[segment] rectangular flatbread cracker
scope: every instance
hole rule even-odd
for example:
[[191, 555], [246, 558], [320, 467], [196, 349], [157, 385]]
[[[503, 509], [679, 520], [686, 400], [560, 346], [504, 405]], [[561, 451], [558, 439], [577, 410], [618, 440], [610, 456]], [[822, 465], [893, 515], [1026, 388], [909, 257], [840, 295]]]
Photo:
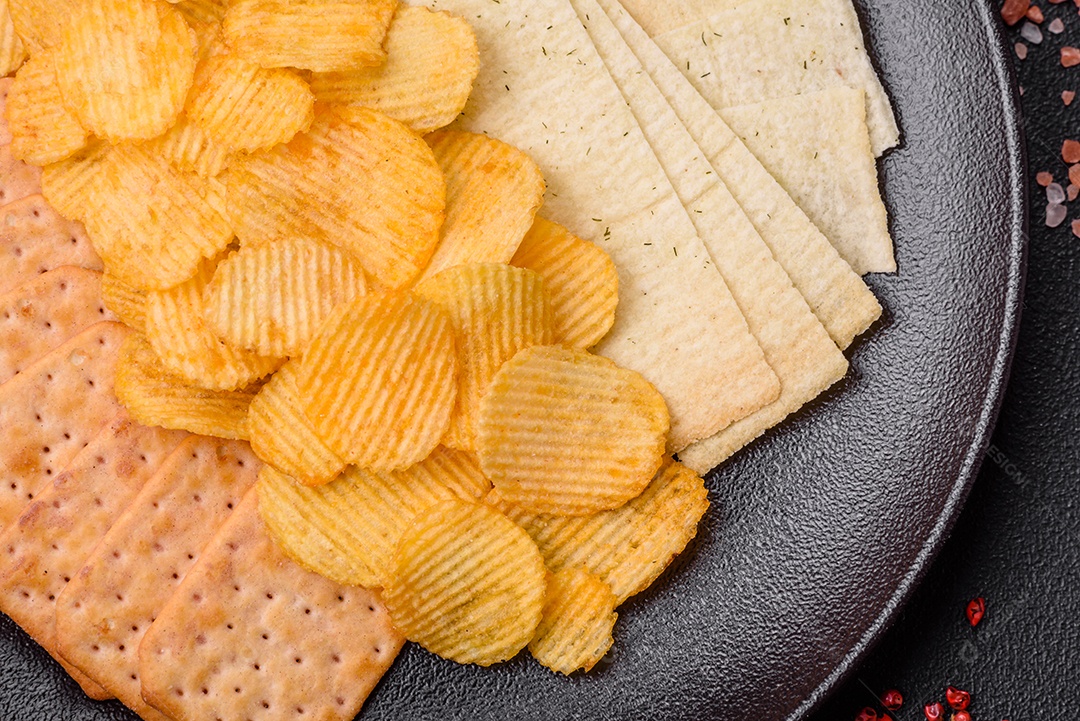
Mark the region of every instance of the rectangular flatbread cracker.
[[119, 347], [130, 332], [123, 324], [104, 322], [92, 326], [49, 353], [0, 387], [0, 497], [0, 532], [6, 530], [30, 503], [107, 424], [122, 411], [112, 389]]
[[[12, 137], [6, 114], [6, 108], [7, 98], [14, 81], [14, 77], [4, 77], [0, 79], [0, 145], [9, 145], [12, 141]], [[6, 0], [0, 0], [0, 4], [6, 4]], [[0, 24], [4, 21], [0, 18]], [[0, 10], [0, 15], [2, 15], [2, 10]]]
[[0, 207], [0, 293], [5, 293], [31, 280], [38, 275], [62, 266], [75, 266], [98, 271], [103, 270], [103, 263], [95, 251], [81, 223], [70, 221], [59, 215], [41, 195], [36, 194]]
[[65, 266], [45, 273], [11, 291], [0, 296], [0, 385], [14, 377], [18, 372], [96, 322], [118, 320], [116, 316], [104, 306], [101, 297], [101, 273], [69, 266]]
[[836, 344], [843, 350], [880, 317], [881, 307], [871, 291], [770, 174], [633, 19], [615, 0], [599, 0], [601, 5], [718, 174]]
[[899, 131], [889, 99], [866, 50], [859, 18], [850, 0], [724, 0], [709, 2], [702, 0], [687, 4], [678, 16], [669, 12], [668, 3], [657, 3], [652, 0], [623, 0], [623, 5], [714, 108], [726, 108], [843, 85], [864, 90], [873, 152], [878, 156], [899, 143]]
[[203, 549], [253, 485], [261, 465], [246, 443], [191, 435], [176, 448], [121, 515], [56, 601], [56, 632], [61, 655], [146, 720], [162, 721], [166, 718], [143, 702], [138, 674], [138, 647], [144, 635]]
[[259, 515], [257, 494], [252, 490], [209, 545], [144, 638], [140, 653], [144, 697], [176, 721], [206, 721], [212, 719], [318, 719], [322, 721], [351, 721], [397, 655], [405, 640], [394, 628], [377, 591], [356, 587], [345, 587], [304, 569], [287, 559], [270, 538]]
[[781, 384], [781, 394], [777, 401], [683, 451], [694, 461], [690, 466], [703, 474], [772, 427], [844, 376], [848, 363], [735, 200], [596, 0], [572, 0], [579, 16], [642, 127], [674, 187], [733, 294]]
[[477, 36], [482, 66], [471, 98], [456, 126], [473, 132], [488, 133], [523, 150], [538, 163], [549, 186], [542, 214], [580, 236], [594, 241], [612, 256], [619, 273], [620, 305], [614, 328], [594, 350], [624, 367], [637, 371], [655, 385], [667, 401], [672, 418], [671, 447], [676, 450], [712, 434], [776, 399], [780, 387], [658, 161], [567, 0], [492, 3], [488, 0], [428, 0], [427, 6], [468, 18]]
[[0, 568], [0, 610], [15, 621], [69, 672], [93, 698], [112, 698], [110, 694], [64, 660], [58, 652], [55, 625], [56, 600], [97, 544], [147, 480], [186, 434], [139, 426], [122, 413], [93, 439], [0, 537], [4, 560]]
[[11, 144], [0, 145], [0, 206], [16, 201], [29, 196], [42, 193], [42, 171], [40, 167], [30, 165], [14, 157]]

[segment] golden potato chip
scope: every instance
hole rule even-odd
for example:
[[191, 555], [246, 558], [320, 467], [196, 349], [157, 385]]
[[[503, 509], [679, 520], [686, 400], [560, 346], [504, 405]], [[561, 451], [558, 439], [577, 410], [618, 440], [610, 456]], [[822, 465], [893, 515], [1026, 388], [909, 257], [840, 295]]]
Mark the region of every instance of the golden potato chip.
[[303, 487], [293, 479], [272, 468], [265, 469], [259, 479], [260, 512], [277, 544], [292, 558], [306, 568], [345, 585], [383, 587], [389, 581], [394, 553], [402, 535], [415, 518], [426, 509], [442, 501], [456, 499], [475, 502], [482, 498], [489, 487], [475, 460], [462, 452], [439, 449], [430, 457], [404, 471], [377, 473], [351, 467], [329, 484], [316, 488]]
[[229, 155], [227, 149], [212, 139], [207, 132], [182, 115], [173, 127], [162, 136], [145, 144], [147, 150], [167, 160], [174, 168], [183, 173], [192, 172], [204, 179], [219, 176], [227, 166]]
[[183, 173], [172, 167], [166, 159], [141, 146], [125, 144], [109, 148], [93, 145], [64, 161], [46, 167], [43, 178], [46, 197], [66, 216], [83, 221], [90, 239], [110, 272], [127, 284], [142, 290], [168, 289], [194, 276], [202, 259], [214, 257], [227, 247], [234, 234], [224, 216], [224, 183], [215, 179], [203, 179], [192, 173]]
[[323, 443], [302, 410], [296, 383], [300, 360], [295, 358], [281, 367], [261, 389], [252, 403], [248, 413], [248, 424], [251, 447], [258, 457], [278, 470], [306, 486], [318, 486], [330, 482], [345, 469], [346, 463]]
[[403, 534], [394, 558], [392, 580], [384, 592], [384, 600], [396, 628], [408, 638], [444, 658], [487, 666], [513, 657], [532, 640], [541, 617], [548, 574], [536, 546], [524, 531], [498, 512], [486, 506], [459, 501], [446, 501], [426, 510]]
[[198, 22], [210, 25], [222, 23], [228, 6], [228, 0], [169, 0], [188, 22]]
[[188, 431], [204, 435], [237, 440], [247, 440], [247, 412], [255, 394], [255, 390], [233, 391], [211, 391], [191, 385], [181, 377], [164, 369], [161, 362], [144, 337], [132, 333], [122, 349], [116, 373], [116, 395], [135, 420], [144, 425]]
[[691, 470], [669, 459], [642, 494], [616, 509], [582, 517], [551, 516], [531, 513], [504, 501], [496, 490], [489, 493], [486, 502], [497, 508], [523, 528], [537, 544], [549, 569], [556, 572], [566, 568], [584, 567], [609, 584], [620, 603], [647, 588], [696, 535], [698, 523], [710, 505], [703, 480]]
[[17, 33], [11, 17], [8, 0], [0, 0], [0, 76], [6, 76], [18, 69], [26, 59], [27, 53], [25, 45]]
[[636, 372], [617, 367], [612, 361], [583, 351], [556, 346], [536, 346], [522, 351], [501, 367], [481, 401], [478, 425], [478, 450], [482, 468], [506, 501], [540, 514], [585, 515], [618, 507], [642, 492], [663, 461], [670, 418], [664, 401], [655, 388]]
[[296, 2], [281, 0], [231, 0], [224, 21], [224, 32], [229, 45], [244, 57], [264, 67], [289, 67], [325, 72], [381, 64], [386, 58], [382, 45], [398, 4], [397, 0], [327, 0]]
[[365, 294], [364, 274], [360, 262], [350, 254], [336, 247], [307, 240], [285, 239], [242, 249], [222, 261], [206, 290], [204, 316], [214, 332], [234, 347], [273, 357], [300, 356], [333, 307]]
[[549, 345], [552, 341], [552, 317], [544, 292], [543, 280], [535, 272], [498, 264], [456, 266], [418, 284], [414, 289], [415, 293], [441, 305], [449, 312], [457, 334], [459, 369], [457, 402], [444, 443], [463, 450], [476, 450], [476, 427], [480, 401], [498, 370], [520, 350], [535, 345]]
[[529, 644], [529, 649], [534, 658], [547, 668], [566, 675], [580, 669], [590, 671], [613, 645], [612, 631], [618, 615], [615, 611], [617, 600], [609, 585], [597, 576], [578, 567], [568, 567], [557, 572], [550, 578], [545, 599], [542, 618], [535, 637]]
[[431, 149], [404, 125], [374, 111], [358, 108], [347, 121], [331, 109], [318, 109], [311, 130], [274, 149], [235, 158], [227, 172], [229, 215], [242, 244], [255, 245], [278, 238], [296, 238], [327, 242], [353, 253], [363, 264], [370, 277], [389, 289], [401, 288], [412, 282], [427, 264], [438, 240], [445, 207], [445, 182]]
[[347, 104], [371, 108], [403, 122], [419, 134], [425, 134], [450, 124], [464, 109], [479, 71], [479, 51], [473, 30], [466, 21], [443, 12], [435, 12], [426, 8], [401, 5], [388, 32], [385, 44], [387, 59], [384, 64], [372, 67], [357, 67], [341, 72], [312, 74], [311, 85], [317, 99], [322, 102]]
[[522, 151], [485, 135], [445, 130], [426, 137], [446, 178], [446, 218], [439, 243], [424, 274], [427, 278], [454, 265], [486, 262], [509, 263], [530, 226], [543, 201], [545, 183], [538, 166]]
[[199, 269], [195, 277], [168, 290], [148, 292], [146, 306], [146, 336], [151, 346], [165, 367], [195, 385], [211, 390], [235, 390], [246, 387], [270, 374], [282, 364], [282, 359], [262, 356], [233, 347], [216, 335], [204, 318], [204, 293], [214, 273], [215, 263], [207, 260]]
[[55, 68], [56, 49], [49, 49], [36, 54], [18, 72], [7, 98], [7, 118], [12, 137], [11, 149], [14, 157], [34, 165], [44, 166], [67, 158], [86, 145], [88, 136], [78, 119], [66, 109], [57, 83]]
[[101, 294], [104, 305], [111, 311], [125, 324], [139, 332], [145, 334], [146, 326], [146, 310], [147, 294], [124, 283], [108, 273], [104, 273], [101, 280]]
[[196, 57], [195, 37], [182, 15], [165, 4], [147, 0], [86, 0], [78, 4], [69, 22], [64, 25], [56, 67], [60, 87], [67, 105], [91, 133], [116, 143], [126, 140], [147, 140], [162, 134], [175, 122], [182, 109], [193, 79]]
[[211, 138], [231, 152], [251, 152], [268, 149], [290, 140], [298, 133], [309, 129], [314, 118], [314, 98], [307, 82], [294, 71], [285, 68], [265, 69], [234, 54], [222, 54], [209, 57], [198, 66], [186, 111], [189, 120], [205, 130]]
[[580, 239], [558, 224], [537, 217], [511, 262], [515, 266], [532, 269], [542, 276], [553, 314], [553, 334], [555, 343], [586, 350], [597, 344], [613, 327], [618, 300], [618, 274], [612, 258], [594, 243]]
[[339, 307], [314, 338], [304, 356], [297, 382], [305, 413], [324, 442], [345, 461], [370, 469], [387, 470], [406, 468], [428, 456], [446, 433], [456, 398], [458, 366], [454, 330], [448, 313], [436, 304], [405, 293], [369, 295]]
[[31, 55], [60, 44], [61, 32], [65, 24], [81, 4], [81, 0], [7, 0], [13, 27]]

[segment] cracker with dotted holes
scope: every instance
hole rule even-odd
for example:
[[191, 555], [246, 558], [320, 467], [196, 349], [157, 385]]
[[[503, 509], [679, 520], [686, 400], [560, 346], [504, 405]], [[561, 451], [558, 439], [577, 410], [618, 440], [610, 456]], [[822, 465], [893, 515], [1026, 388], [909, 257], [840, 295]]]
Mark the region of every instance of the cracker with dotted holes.
[[162, 719], [141, 699], [138, 669], [138, 646], [147, 630], [202, 551], [254, 483], [261, 464], [245, 443], [192, 435], [178, 446], [118, 519], [56, 601], [56, 630], [60, 654], [145, 719]]
[[26, 163], [16, 158], [13, 153], [12, 144], [8, 143], [0, 147], [0, 205], [4, 205], [42, 192], [42, 172], [41, 168]]
[[0, 552], [4, 558], [0, 573], [0, 610], [14, 620], [68, 671], [91, 697], [111, 698], [110, 694], [65, 661], [58, 652], [55, 628], [56, 599], [121, 513], [186, 434], [141, 426], [123, 414], [116, 418], [81, 451], [55, 480], [26, 509], [16, 522], [0, 536]]
[[40, 195], [32, 195], [6, 205], [0, 211], [0, 293], [6, 293], [40, 274], [61, 266], [75, 266], [98, 271], [103, 270], [103, 263], [95, 251], [81, 223], [65, 219]]
[[9, 145], [12, 141], [12, 137], [7, 120], [6, 107], [7, 97], [14, 82], [14, 77], [5, 77], [0, 79], [0, 145]]
[[74, 267], [66, 266], [45, 273], [11, 291], [0, 296], [0, 383], [5, 382], [38, 359], [98, 321], [117, 321], [116, 316], [103, 305], [101, 297], [101, 273]]
[[139, 653], [144, 697], [176, 721], [204, 721], [210, 719], [319, 719], [323, 721], [352, 719], [402, 647], [403, 639], [393, 626], [377, 591], [341, 586], [291, 563], [272, 542], [258, 514], [256, 493], [252, 491], [214, 539], [146, 635]]
[[130, 331], [120, 323], [102, 322], [85, 330], [48, 354], [0, 387], [0, 531], [5, 530], [34, 498], [108, 422], [122, 410], [112, 390], [119, 348]]

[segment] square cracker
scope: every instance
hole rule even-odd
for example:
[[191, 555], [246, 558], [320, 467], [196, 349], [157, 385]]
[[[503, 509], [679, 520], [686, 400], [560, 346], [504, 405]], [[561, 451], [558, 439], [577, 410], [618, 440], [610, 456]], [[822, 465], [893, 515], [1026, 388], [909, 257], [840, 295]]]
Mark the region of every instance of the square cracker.
[[119, 348], [130, 331], [123, 324], [103, 322], [92, 326], [49, 353], [0, 387], [0, 488], [0, 532], [7, 529], [42, 489], [122, 410], [113, 392], [113, 381]]
[[0, 296], [0, 385], [14, 377], [19, 371], [95, 323], [103, 321], [117, 321], [116, 316], [104, 307], [101, 297], [101, 276], [99, 272], [66, 266], [45, 273], [9, 292]]
[[353, 719], [403, 645], [376, 590], [342, 586], [303, 569], [285, 557], [270, 538], [259, 515], [256, 491], [252, 491], [210, 544], [148, 632], [140, 650], [144, 697], [176, 721], [315, 719], [322, 721]]
[[881, 315], [881, 306], [866, 285], [757, 159], [634, 20], [615, 0], [599, 0], [601, 5], [718, 174], [827, 331], [841, 349], [845, 349]]
[[539, 164], [548, 186], [543, 214], [581, 237], [592, 240], [610, 254], [619, 273], [620, 307], [613, 329], [594, 351], [644, 375], [667, 400], [672, 419], [671, 447], [676, 450], [713, 433], [775, 400], [780, 386], [643, 134], [567, 0], [492, 3], [488, 0], [429, 0], [424, 4], [468, 18], [476, 34], [482, 62], [471, 99], [455, 126], [474, 132], [488, 133], [525, 151]]
[[781, 394], [777, 401], [741, 420], [712, 437], [691, 445], [683, 455], [690, 455], [695, 470], [703, 474], [843, 377], [848, 367], [847, 360], [822, 326], [704, 155], [596, 0], [572, 0], [579, 16], [637, 118], [679, 196], [733, 294], [781, 384]]
[[[12, 137], [6, 114], [6, 106], [7, 98], [14, 81], [14, 77], [4, 77], [0, 79], [0, 145], [9, 145], [12, 141]], [[2, 15], [4, 11], [0, 10], [0, 25], [3, 22]], [[5, 5], [7, 0], [0, 0], [0, 5]]]
[[11, 144], [0, 145], [0, 206], [37, 194], [42, 193], [42, 172], [41, 168], [26, 163], [14, 157]]
[[31, 280], [37, 275], [62, 266], [75, 266], [98, 271], [103, 269], [102, 261], [96, 253], [81, 223], [67, 220], [54, 210], [41, 195], [33, 195], [4, 206], [0, 211], [0, 293], [5, 293]]
[[111, 698], [110, 694], [65, 661], [58, 653], [55, 628], [55, 600], [130, 501], [185, 434], [139, 426], [122, 413], [94, 438], [24, 511], [17, 521], [0, 536], [0, 610], [13, 619], [52, 656], [57, 659], [93, 698]]
[[177, 447], [120, 516], [58, 598], [56, 604], [56, 632], [61, 655], [145, 719], [163, 718], [143, 701], [138, 673], [138, 647], [145, 633], [210, 540], [254, 484], [260, 464], [246, 443], [192, 435]]

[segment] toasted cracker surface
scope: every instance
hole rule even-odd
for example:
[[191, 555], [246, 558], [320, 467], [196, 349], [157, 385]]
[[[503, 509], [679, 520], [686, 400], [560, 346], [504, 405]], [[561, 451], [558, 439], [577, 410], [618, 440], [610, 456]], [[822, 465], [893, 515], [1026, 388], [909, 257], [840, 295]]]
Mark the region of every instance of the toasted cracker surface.
[[56, 212], [41, 195], [32, 195], [1, 207], [0, 212], [0, 293], [5, 293], [31, 280], [37, 275], [62, 266], [75, 266], [98, 271], [103, 269], [102, 261], [94, 250], [81, 223], [69, 221]]
[[404, 640], [393, 627], [378, 593], [364, 588], [340, 586], [293, 563], [272, 543], [260, 518], [256, 493], [252, 490], [204, 552], [144, 638], [140, 653], [144, 697], [176, 721], [204, 721], [208, 719], [249, 719], [253, 721], [314, 718], [323, 721], [352, 719], [400, 650]]
[[10, 144], [0, 145], [0, 206], [42, 192], [41, 180], [42, 176], [41, 168], [33, 166], [15, 158], [12, 152], [12, 148]]

